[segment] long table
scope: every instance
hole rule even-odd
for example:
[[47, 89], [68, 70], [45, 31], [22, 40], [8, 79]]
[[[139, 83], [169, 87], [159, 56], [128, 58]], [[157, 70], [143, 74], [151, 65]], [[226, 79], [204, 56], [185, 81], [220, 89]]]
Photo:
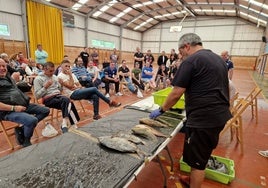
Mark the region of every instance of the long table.
[[22, 149], [7, 156], [0, 158], [0, 187], [76, 187], [92, 187], [96, 188], [117, 187], [127, 187], [133, 179], [145, 166], [145, 161], [150, 161], [155, 157], [166, 147], [169, 142], [182, 126], [182, 121], [177, 127], [169, 128], [160, 128], [159, 131], [169, 136], [166, 138], [158, 137], [157, 141], [145, 140], [146, 145], [138, 145], [139, 149], [148, 155], [145, 159], [135, 154], [121, 153], [101, 146], [98, 142], [97, 137], [103, 136], [112, 135], [120, 131], [122, 132], [131, 133], [131, 128], [139, 123], [139, 118], [148, 117], [148, 112], [130, 109], [123, 109], [122, 111], [89, 124], [78, 129], [40, 143]]

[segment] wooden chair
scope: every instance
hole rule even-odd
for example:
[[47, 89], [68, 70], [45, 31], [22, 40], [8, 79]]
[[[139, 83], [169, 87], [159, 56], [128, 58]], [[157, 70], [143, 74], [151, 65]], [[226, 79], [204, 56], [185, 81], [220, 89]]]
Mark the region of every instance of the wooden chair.
[[235, 104], [235, 102], [238, 98], [239, 97], [239, 93], [237, 91], [234, 96], [232, 98], [231, 97], [229, 101], [230, 105], [230, 110], [232, 113], [232, 110]]
[[237, 139], [240, 144], [242, 155], [243, 153], [243, 135], [242, 118], [242, 114], [250, 104], [249, 102], [244, 99], [241, 99], [233, 108], [233, 116], [226, 124], [223, 130], [221, 131], [220, 136], [224, 134], [229, 128], [231, 132], [231, 140], [233, 140], [233, 133], [235, 130]]
[[129, 92], [128, 86], [128, 82], [124, 79], [126, 78], [124, 77], [120, 80], [119, 87], [119, 91], [123, 94], [125, 94], [125, 90], [127, 92]]
[[[17, 127], [19, 127], [19, 124], [14, 122], [2, 120], [0, 120], [0, 132], [3, 132], [5, 138], [9, 145], [12, 150], [14, 149], [14, 145], [11, 141], [11, 136], [15, 135], [14, 129]], [[36, 129], [34, 129], [34, 133], [37, 137], [38, 139], [38, 135]]]
[[249, 94], [249, 95], [244, 99], [248, 101], [250, 106], [251, 106], [252, 120], [255, 116], [256, 123], [257, 125], [258, 121], [258, 102], [257, 97], [261, 92], [263, 90], [258, 87], [255, 87]]

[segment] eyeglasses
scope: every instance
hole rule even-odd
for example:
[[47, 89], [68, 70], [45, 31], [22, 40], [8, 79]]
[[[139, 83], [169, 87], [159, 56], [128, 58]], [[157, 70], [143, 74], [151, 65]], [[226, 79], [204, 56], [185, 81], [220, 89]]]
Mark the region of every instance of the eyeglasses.
[[65, 65], [65, 67], [70, 67], [70, 65]]

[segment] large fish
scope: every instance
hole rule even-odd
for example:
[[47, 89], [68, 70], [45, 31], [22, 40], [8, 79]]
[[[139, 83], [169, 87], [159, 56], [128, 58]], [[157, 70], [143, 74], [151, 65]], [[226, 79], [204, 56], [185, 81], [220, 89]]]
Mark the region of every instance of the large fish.
[[114, 133], [113, 137], [118, 137], [127, 139], [127, 140], [132, 142], [136, 144], [141, 144], [145, 145], [145, 142], [143, 141], [139, 138], [138, 137], [131, 134], [126, 133], [122, 132], [119, 132], [115, 134]]
[[163, 137], [167, 137], [167, 136], [160, 132], [154, 129], [153, 128], [143, 124], [140, 124], [136, 125], [136, 126], [132, 128], [133, 133], [144, 137], [152, 140], [156, 140], [157, 139], [156, 136]]
[[148, 125], [152, 127], [167, 127], [169, 126], [158, 121], [148, 118], [141, 118], [139, 121], [139, 123]]

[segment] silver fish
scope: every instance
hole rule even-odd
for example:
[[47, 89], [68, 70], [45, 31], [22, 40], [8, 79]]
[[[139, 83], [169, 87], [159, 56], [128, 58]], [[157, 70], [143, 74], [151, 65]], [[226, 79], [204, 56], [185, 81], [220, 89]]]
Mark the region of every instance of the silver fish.
[[167, 125], [155, 120], [148, 118], [141, 118], [139, 121], [139, 123], [148, 125], [152, 127], [169, 127]]
[[103, 137], [98, 137], [99, 143], [109, 148], [122, 152], [129, 152], [134, 153], [138, 151], [138, 150], [137, 146], [133, 143], [124, 138], [109, 136], [101, 136]]
[[163, 137], [168, 137], [159, 131], [149, 126], [143, 124], [139, 124], [135, 126], [134, 129], [143, 129], [152, 134], [156, 136]]
[[141, 144], [145, 145], [145, 142], [141, 140], [141, 139], [134, 135], [126, 133], [120, 132], [119, 132], [114, 135], [113, 136], [127, 139], [127, 140], [132, 142], [136, 144]]

